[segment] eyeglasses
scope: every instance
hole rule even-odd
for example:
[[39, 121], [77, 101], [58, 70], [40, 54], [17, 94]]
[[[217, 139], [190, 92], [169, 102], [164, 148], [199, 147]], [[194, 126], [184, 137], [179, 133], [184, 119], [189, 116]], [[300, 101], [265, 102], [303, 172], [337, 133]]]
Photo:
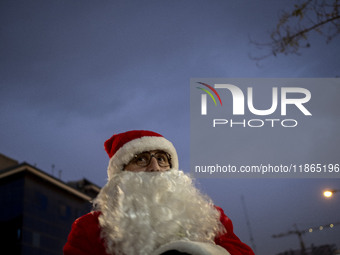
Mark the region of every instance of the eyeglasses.
[[149, 165], [151, 161], [151, 160], [153, 156], [157, 161], [158, 165], [161, 167], [167, 167], [171, 166], [171, 155], [163, 151], [159, 151], [154, 153], [148, 152], [143, 152], [139, 154], [136, 154], [132, 160], [128, 163], [130, 164], [132, 163], [142, 167], [145, 167]]

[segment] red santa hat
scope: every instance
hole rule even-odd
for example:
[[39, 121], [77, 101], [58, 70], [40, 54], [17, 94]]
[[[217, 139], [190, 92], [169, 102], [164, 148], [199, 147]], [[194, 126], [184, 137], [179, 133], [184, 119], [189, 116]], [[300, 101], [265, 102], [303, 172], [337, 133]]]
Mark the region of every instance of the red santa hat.
[[171, 167], [178, 170], [178, 158], [176, 150], [171, 142], [166, 139], [161, 135], [157, 133], [151, 131], [141, 130], [133, 130], [118, 134], [115, 134], [109, 139], [104, 143], [104, 147], [110, 158], [108, 169], [108, 178], [109, 180], [117, 173], [123, 170], [124, 166], [130, 162], [134, 155], [146, 151], [157, 150], [161, 150], [166, 152], [171, 155]]

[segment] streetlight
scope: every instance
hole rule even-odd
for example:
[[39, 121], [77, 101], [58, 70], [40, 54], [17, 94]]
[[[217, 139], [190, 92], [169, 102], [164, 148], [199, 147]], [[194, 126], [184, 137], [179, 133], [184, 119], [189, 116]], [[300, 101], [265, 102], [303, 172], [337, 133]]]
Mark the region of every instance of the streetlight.
[[339, 192], [340, 192], [340, 190], [332, 189], [327, 189], [329, 190], [325, 190], [323, 193], [324, 197], [329, 198], [331, 198], [332, 197], [334, 193]]

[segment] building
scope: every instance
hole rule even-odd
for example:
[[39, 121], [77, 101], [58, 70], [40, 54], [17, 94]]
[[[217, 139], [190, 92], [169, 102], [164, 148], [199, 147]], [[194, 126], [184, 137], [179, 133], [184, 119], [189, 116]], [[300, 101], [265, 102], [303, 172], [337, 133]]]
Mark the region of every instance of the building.
[[2, 210], [0, 210], [0, 236], [2, 251], [10, 251], [6, 254], [17, 255], [25, 255], [36, 254], [51, 255], [62, 254], [62, 249], [67, 239], [72, 224], [75, 219], [91, 210], [91, 200], [97, 195], [100, 190], [98, 186], [85, 179], [69, 183], [66, 183], [25, 162], [20, 164], [17, 161], [0, 154], [0, 202], [2, 206]]

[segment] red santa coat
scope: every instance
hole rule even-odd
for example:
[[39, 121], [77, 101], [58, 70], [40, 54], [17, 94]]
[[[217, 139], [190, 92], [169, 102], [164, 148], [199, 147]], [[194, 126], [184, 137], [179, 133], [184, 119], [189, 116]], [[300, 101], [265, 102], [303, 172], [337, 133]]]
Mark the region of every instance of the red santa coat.
[[[71, 231], [68, 237], [67, 243], [65, 245], [63, 250], [65, 255], [108, 255], [105, 250], [105, 246], [104, 241], [100, 236], [100, 227], [98, 219], [100, 212], [97, 211], [89, 213], [79, 218], [73, 223]], [[215, 238], [215, 243], [221, 246], [227, 250], [231, 255], [254, 255], [254, 253], [250, 247], [245, 244], [234, 234], [233, 229], [232, 221], [226, 216], [221, 208], [216, 207], [220, 212], [221, 216], [220, 219], [222, 223], [225, 227], [227, 231], [226, 233]]]

